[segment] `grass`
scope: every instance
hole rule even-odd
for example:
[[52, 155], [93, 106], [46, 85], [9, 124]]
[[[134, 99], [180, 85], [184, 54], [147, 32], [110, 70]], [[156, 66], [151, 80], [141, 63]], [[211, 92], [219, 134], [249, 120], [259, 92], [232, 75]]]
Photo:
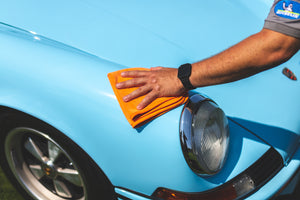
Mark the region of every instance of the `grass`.
[[0, 170], [0, 200], [24, 200], [14, 188], [7, 179], [2, 171], [1, 167]]

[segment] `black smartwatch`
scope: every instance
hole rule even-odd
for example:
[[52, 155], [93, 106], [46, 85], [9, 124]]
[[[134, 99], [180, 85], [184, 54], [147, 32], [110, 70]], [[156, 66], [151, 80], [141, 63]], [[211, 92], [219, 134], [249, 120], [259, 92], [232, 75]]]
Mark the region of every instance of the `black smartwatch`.
[[189, 79], [190, 75], [191, 75], [192, 65], [188, 63], [181, 65], [178, 69], [178, 75], [177, 75], [180, 80], [182, 83], [185, 89], [189, 90], [194, 89], [196, 88], [191, 84], [191, 83]]

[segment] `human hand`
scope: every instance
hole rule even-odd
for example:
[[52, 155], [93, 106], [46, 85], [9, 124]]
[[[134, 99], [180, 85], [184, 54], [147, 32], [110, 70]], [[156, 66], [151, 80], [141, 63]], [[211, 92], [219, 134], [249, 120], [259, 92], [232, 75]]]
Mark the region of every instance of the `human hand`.
[[178, 71], [177, 68], [173, 68], [155, 67], [148, 71], [139, 71], [141, 70], [133, 71], [126, 71], [121, 73], [121, 76], [125, 78], [132, 78], [132, 79], [122, 82], [116, 84], [116, 88], [121, 89], [136, 87], [138, 87], [137, 89], [123, 98], [124, 102], [128, 102], [132, 100], [141, 96], [146, 95], [145, 97], [137, 107], [140, 110], [144, 108], [152, 102], [157, 98], [162, 97], [169, 97], [178, 96], [182, 95], [186, 91], [181, 82], [177, 76]]

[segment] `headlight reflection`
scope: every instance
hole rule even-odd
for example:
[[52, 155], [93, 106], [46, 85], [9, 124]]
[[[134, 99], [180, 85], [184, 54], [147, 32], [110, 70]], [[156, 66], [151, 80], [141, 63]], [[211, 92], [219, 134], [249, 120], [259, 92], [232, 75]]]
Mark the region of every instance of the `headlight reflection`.
[[183, 152], [186, 160], [192, 170], [199, 175], [213, 175], [220, 171], [226, 158], [228, 150], [229, 138], [228, 120], [223, 111], [212, 101], [199, 95], [193, 95], [185, 107], [182, 113], [180, 127], [180, 135]]

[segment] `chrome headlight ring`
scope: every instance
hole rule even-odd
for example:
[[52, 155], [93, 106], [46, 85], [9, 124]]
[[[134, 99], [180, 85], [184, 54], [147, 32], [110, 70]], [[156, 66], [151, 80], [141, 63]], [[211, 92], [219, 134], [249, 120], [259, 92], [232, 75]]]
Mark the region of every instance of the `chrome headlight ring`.
[[187, 163], [194, 172], [199, 175], [213, 175], [219, 172], [222, 168], [225, 162], [228, 153], [229, 135], [228, 120], [221, 108], [219, 108], [217, 104], [210, 99], [197, 94], [190, 97], [189, 102], [185, 106], [182, 112], [180, 122], [180, 138], [182, 150]]

